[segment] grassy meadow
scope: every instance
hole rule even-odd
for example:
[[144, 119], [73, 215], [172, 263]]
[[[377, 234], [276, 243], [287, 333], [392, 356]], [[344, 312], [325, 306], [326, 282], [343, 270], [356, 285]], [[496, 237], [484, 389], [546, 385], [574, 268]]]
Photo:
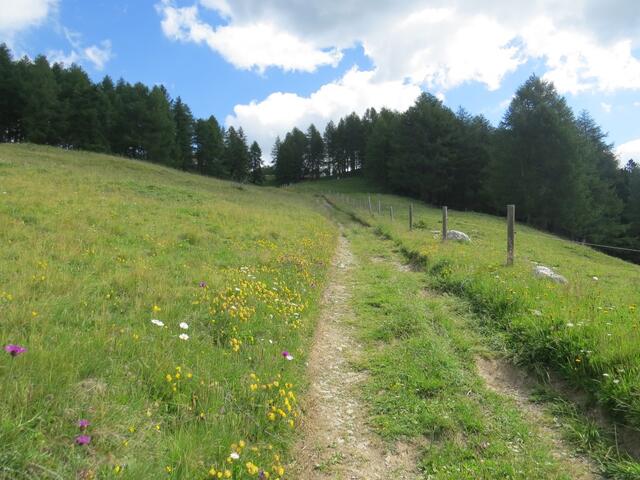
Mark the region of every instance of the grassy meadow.
[[[510, 352], [518, 363], [532, 367], [550, 368], [586, 391], [620, 421], [640, 431], [640, 271], [640, 267], [596, 251], [522, 225], [516, 225], [516, 261], [513, 267], [506, 267], [506, 221], [497, 217], [469, 212], [449, 211], [449, 229], [461, 230], [473, 238], [470, 244], [441, 241], [441, 210], [414, 201], [414, 230], [408, 228], [409, 199], [383, 194], [372, 194], [373, 213], [369, 214], [367, 192], [373, 188], [361, 179], [344, 179], [303, 184], [292, 188], [312, 192], [331, 192], [328, 196], [334, 203], [376, 229], [378, 233], [395, 241], [407, 256], [427, 267], [431, 286], [467, 298], [488, 327], [503, 336]], [[549, 266], [569, 280], [567, 286], [533, 276], [533, 268], [538, 264]], [[395, 221], [391, 221], [389, 206], [394, 208]], [[383, 208], [381, 216], [377, 210], [379, 199]]]
[[132, 478], [283, 478], [287, 449], [298, 423], [297, 395], [304, 386], [304, 364], [319, 299], [338, 231], [313, 204], [288, 191], [242, 185], [185, 174], [158, 166], [96, 154], [25, 145], [0, 145], [0, 343], [27, 348], [25, 353], [3, 351], [0, 360], [0, 478]]

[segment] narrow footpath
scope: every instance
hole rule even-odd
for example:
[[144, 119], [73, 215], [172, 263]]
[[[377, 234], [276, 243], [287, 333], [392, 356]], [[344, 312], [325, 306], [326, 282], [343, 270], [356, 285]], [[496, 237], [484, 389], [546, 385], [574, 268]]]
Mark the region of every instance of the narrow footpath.
[[389, 451], [367, 424], [367, 409], [361, 404], [359, 388], [367, 374], [356, 371], [351, 364], [361, 354], [362, 346], [355, 340], [355, 332], [347, 323], [355, 317], [350, 305], [351, 291], [349, 275], [356, 266], [356, 261], [350, 249], [348, 240], [341, 234], [338, 249], [330, 271], [331, 282], [323, 296], [322, 308], [309, 360], [309, 375], [312, 383], [310, 390], [306, 396], [303, 435], [293, 453], [295, 464], [291, 466], [292, 478], [303, 480], [328, 479], [363, 480], [390, 479], [407, 480], [417, 478], [414, 454], [410, 448], [399, 447], [397, 451]]
[[[457, 299], [425, 288], [425, 273], [409, 268], [390, 242], [375, 235], [373, 231], [334, 212], [343, 223], [336, 255], [332, 264], [308, 364], [310, 388], [304, 399], [301, 435], [292, 452], [289, 478], [301, 480], [409, 480], [421, 478], [446, 479], [536, 478], [592, 480], [601, 478], [596, 465], [565, 443], [554, 418], [529, 400], [533, 386], [519, 377], [522, 372], [507, 368], [503, 362], [477, 354], [487, 352], [485, 342], [473, 329], [473, 317], [467, 315]], [[408, 425], [406, 434], [393, 434], [386, 430], [385, 442], [372, 425], [375, 417]], [[365, 333], [371, 329], [388, 330], [394, 334], [389, 342], [370, 341]], [[366, 297], [367, 312], [358, 301]], [[382, 411], [375, 402], [388, 402]]]

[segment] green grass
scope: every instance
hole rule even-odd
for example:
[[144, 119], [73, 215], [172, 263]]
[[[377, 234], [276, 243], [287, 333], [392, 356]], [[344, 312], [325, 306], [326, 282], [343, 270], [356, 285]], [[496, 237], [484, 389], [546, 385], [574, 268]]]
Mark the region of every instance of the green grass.
[[[0, 145], [0, 343], [24, 345], [29, 351], [14, 358], [4, 352], [0, 359], [0, 478], [206, 478], [212, 468], [240, 478], [251, 477], [252, 463], [278, 477], [298, 421], [295, 397], [304, 385], [304, 364], [319, 297], [336, 240], [336, 229], [312, 204], [289, 192], [212, 180], [148, 164], [108, 156], [25, 145]], [[74, 444], [80, 418], [89, 419], [90, 445], [80, 446]], [[280, 353], [287, 349], [295, 360], [287, 362]], [[228, 460], [231, 451], [240, 451], [240, 460]], [[150, 323], [153, 318], [164, 322], [164, 328]], [[179, 322], [187, 322], [189, 330], [181, 330]]]
[[[415, 230], [408, 230], [408, 209], [410, 200], [390, 195], [373, 195], [374, 215], [359, 206], [366, 197], [366, 186], [358, 179], [351, 194], [330, 196], [336, 204], [375, 228], [379, 234], [395, 241], [406, 256], [423, 265], [429, 271], [430, 286], [465, 297], [481, 315], [480, 320], [503, 335], [516, 362], [535, 368], [550, 368], [586, 391], [620, 421], [640, 430], [640, 322], [639, 303], [640, 267], [521, 225], [517, 225], [515, 266], [506, 267], [506, 222], [502, 219], [477, 213], [449, 211], [449, 228], [464, 231], [472, 237], [472, 243], [440, 242], [441, 211], [414, 201]], [[531, 275], [536, 262], [553, 268], [568, 279], [568, 285], [560, 285]], [[316, 191], [339, 190], [349, 192], [349, 179], [313, 185]], [[385, 207], [394, 206], [396, 220], [392, 223], [387, 209], [381, 216], [376, 213], [378, 197]]]
[[427, 479], [446, 479], [543, 478], [548, 479], [575, 478], [585, 467], [566, 460], [553, 439], [549, 438], [549, 425], [559, 425], [569, 447], [592, 459], [593, 467], [608, 478], [627, 480], [637, 478], [640, 464], [616, 448], [615, 432], [601, 429], [571, 404], [549, 389], [541, 389], [531, 399], [540, 402], [548, 428], [540, 431], [537, 417], [528, 415], [513, 401], [488, 389], [477, 373], [475, 359], [480, 355], [502, 355], [508, 337], [495, 335], [495, 328], [481, 322], [467, 301], [454, 295], [434, 293], [432, 280], [422, 270], [410, 271], [399, 267], [405, 259], [396, 245], [383, 239], [372, 230], [350, 221], [349, 215], [338, 211], [337, 216], [348, 226], [347, 233], [359, 265], [353, 276], [355, 318], [353, 323], [367, 352], [357, 365], [369, 373], [363, 393], [372, 412], [371, 421], [376, 431], [389, 441], [408, 440], [419, 448], [420, 468]]
[[376, 430], [387, 440], [408, 440], [420, 448], [419, 465], [425, 479], [534, 479], [574, 479], [572, 468], [557, 461], [553, 454], [554, 447], [520, 411], [514, 402], [487, 389], [476, 373], [475, 362], [481, 340], [467, 324], [468, 308], [454, 297], [425, 294], [426, 282], [424, 273], [398, 270], [398, 255], [390, 251], [393, 245], [374, 236], [373, 232], [352, 224], [348, 235], [359, 264], [352, 282], [355, 286], [353, 299], [356, 316], [354, 323], [367, 352], [358, 365], [369, 373], [364, 395], [372, 411], [371, 421]]

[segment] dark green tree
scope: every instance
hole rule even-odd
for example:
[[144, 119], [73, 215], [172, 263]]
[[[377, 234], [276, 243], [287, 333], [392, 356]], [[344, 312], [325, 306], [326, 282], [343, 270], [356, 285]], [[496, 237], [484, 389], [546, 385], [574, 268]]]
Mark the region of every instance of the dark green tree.
[[258, 184], [263, 184], [265, 180], [265, 176], [263, 171], [262, 158], [262, 152], [257, 142], [254, 141], [251, 145], [249, 151], [250, 176], [249, 179], [251, 183]]
[[320, 177], [322, 170], [324, 158], [324, 142], [322, 136], [315, 126], [316, 125], [311, 124], [308, 129], [306, 134], [307, 150], [305, 157], [305, 174], [316, 179]]
[[194, 138], [194, 120], [190, 109], [179, 97], [174, 101], [172, 109], [175, 126], [175, 165], [184, 170], [191, 170], [194, 166], [193, 150]]
[[366, 146], [366, 162], [364, 166], [364, 173], [370, 178], [380, 184], [385, 186], [389, 185], [389, 177], [388, 160], [394, 156], [394, 146], [399, 120], [399, 114], [387, 109], [382, 109], [373, 122], [370, 133], [368, 134]]
[[249, 154], [245, 136], [241, 127], [237, 130], [233, 127], [229, 127], [225, 135], [224, 150], [224, 162], [226, 171], [228, 171], [231, 179], [239, 182], [243, 182], [247, 180], [249, 173]]
[[201, 119], [197, 120], [195, 127], [195, 155], [199, 173], [220, 177], [228, 177], [230, 174], [226, 171], [223, 163], [224, 143], [224, 133], [214, 116], [210, 116], [207, 120]]
[[500, 126], [500, 143], [494, 166], [493, 186], [498, 204], [515, 203], [518, 207], [517, 214], [529, 222], [546, 229], [565, 234], [572, 234], [576, 229], [576, 223], [588, 206], [583, 177], [578, 160], [578, 135], [573, 115], [564, 98], [560, 97], [551, 83], [542, 80], [532, 75], [517, 91]]
[[[142, 146], [146, 153], [146, 158], [150, 161], [170, 166], [175, 166], [173, 153], [177, 148], [175, 142], [178, 137], [176, 130], [177, 122], [174, 121], [175, 112], [172, 112], [169, 94], [163, 86], [154, 86], [149, 93], [147, 99], [147, 103]], [[177, 166], [184, 167], [183, 164]]]

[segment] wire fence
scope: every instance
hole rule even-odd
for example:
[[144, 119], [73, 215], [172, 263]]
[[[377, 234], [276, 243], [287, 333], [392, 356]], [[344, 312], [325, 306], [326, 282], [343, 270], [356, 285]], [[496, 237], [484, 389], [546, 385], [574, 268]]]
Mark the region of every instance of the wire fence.
[[[624, 252], [635, 253], [640, 253], [640, 249], [625, 247], [592, 243], [584, 241], [577, 241], [552, 235], [545, 232], [539, 232], [550, 239], [568, 242], [578, 245], [587, 246]], [[380, 201], [378, 199], [378, 205], [372, 204], [369, 196], [367, 194], [366, 200], [363, 198], [354, 199], [355, 204], [353, 206], [364, 209], [369, 209], [372, 213], [377, 210], [379, 214], [384, 213], [380, 210], [385, 210], [390, 207], [392, 219], [394, 208], [397, 213], [400, 210], [390, 205], [380, 205]], [[325, 195], [328, 195], [341, 197], [346, 201], [350, 196], [340, 192], [324, 192]]]

